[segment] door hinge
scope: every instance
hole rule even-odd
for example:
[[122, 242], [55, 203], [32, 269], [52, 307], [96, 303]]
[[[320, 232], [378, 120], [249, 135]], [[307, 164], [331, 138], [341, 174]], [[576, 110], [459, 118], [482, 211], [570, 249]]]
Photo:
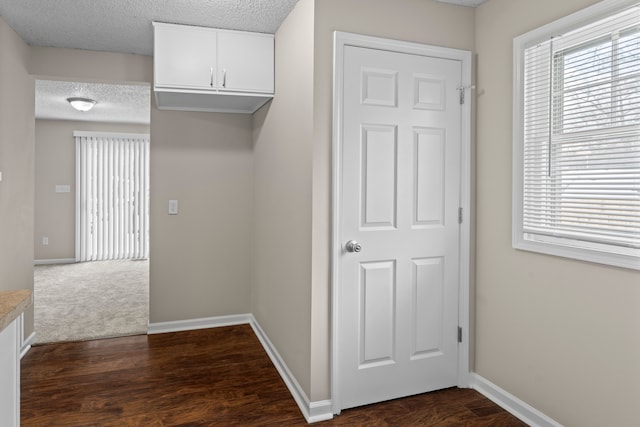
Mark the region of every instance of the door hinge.
[[459, 224], [462, 224], [463, 220], [463, 208], [461, 207], [459, 207], [458, 212], [458, 218]]
[[458, 328], [457, 335], [458, 343], [462, 343], [462, 327], [459, 326]]

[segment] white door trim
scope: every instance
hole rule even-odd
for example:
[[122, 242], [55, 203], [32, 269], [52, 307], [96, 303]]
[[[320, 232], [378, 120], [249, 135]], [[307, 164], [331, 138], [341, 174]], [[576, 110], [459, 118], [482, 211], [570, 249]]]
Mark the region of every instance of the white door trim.
[[[331, 387], [333, 412], [338, 415], [342, 408], [338, 385], [339, 381], [337, 369], [340, 350], [338, 343], [339, 308], [341, 303], [337, 289], [341, 273], [340, 266], [341, 243], [339, 239], [339, 229], [341, 209], [339, 196], [342, 179], [341, 173], [342, 121], [343, 110], [342, 99], [344, 80], [343, 71], [343, 62], [345, 46], [353, 46], [460, 61], [462, 65], [462, 73], [461, 90], [467, 91], [471, 87], [472, 71], [472, 56], [470, 51], [455, 49], [335, 31], [334, 36], [333, 100], [332, 189], [332, 326]], [[458, 387], [469, 387], [470, 361], [469, 333], [470, 323], [470, 236], [471, 183], [470, 179], [471, 167], [471, 97], [466, 93], [467, 101], [462, 106], [461, 131], [460, 206], [463, 210], [463, 220], [460, 227], [459, 310], [458, 324], [462, 329], [462, 341], [459, 345], [458, 358]]]

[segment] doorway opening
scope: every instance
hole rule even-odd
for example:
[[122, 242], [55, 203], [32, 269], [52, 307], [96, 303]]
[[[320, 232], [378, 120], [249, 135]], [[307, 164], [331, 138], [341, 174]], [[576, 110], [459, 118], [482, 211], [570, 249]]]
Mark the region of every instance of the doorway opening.
[[[148, 167], [150, 108], [150, 84], [130, 84], [36, 80], [35, 160], [35, 247], [34, 288], [35, 344], [74, 341], [146, 333], [149, 313], [148, 204]], [[94, 107], [88, 111], [75, 111], [67, 99], [77, 97], [96, 100]], [[130, 138], [115, 144], [104, 138], [113, 136]], [[86, 145], [82, 142], [96, 135], [103, 135]], [[83, 205], [91, 209], [79, 209]], [[92, 149], [84, 150], [90, 144]]]

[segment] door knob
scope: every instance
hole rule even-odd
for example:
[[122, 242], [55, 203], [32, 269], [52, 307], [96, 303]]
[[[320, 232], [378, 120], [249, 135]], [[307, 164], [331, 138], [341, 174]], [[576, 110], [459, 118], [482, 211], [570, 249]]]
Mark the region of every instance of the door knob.
[[347, 251], [349, 252], [353, 252], [357, 253], [361, 251], [362, 249], [362, 247], [357, 241], [351, 240], [347, 242], [345, 246]]

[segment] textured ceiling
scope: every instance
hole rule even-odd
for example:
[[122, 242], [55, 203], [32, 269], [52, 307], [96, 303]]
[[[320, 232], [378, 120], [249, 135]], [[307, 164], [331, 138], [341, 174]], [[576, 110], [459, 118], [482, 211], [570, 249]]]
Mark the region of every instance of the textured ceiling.
[[274, 33], [295, 5], [297, 0], [76, 0], [0, 0], [0, 15], [29, 45], [74, 48], [80, 49], [152, 55], [153, 47], [152, 21], [156, 21], [268, 33]]
[[[0, 0], [0, 15], [29, 45], [152, 55], [153, 51], [153, 38], [152, 21], [157, 21], [268, 33], [274, 33], [299, 0]], [[129, 123], [149, 123], [150, 90], [148, 86], [133, 86], [87, 83], [57, 82], [41, 80], [36, 83], [36, 118], [45, 119], [74, 120]], [[82, 113], [72, 109], [65, 99], [72, 96], [90, 97], [99, 103], [90, 111]]]
[[[93, 83], [85, 83], [43, 80], [36, 80], [36, 99], [35, 118], [40, 119], [71, 120], [83, 121], [149, 124], [150, 118], [150, 85], [128, 85]], [[98, 101], [93, 109], [87, 112], [80, 112], [73, 109], [67, 101], [67, 97], [79, 97], [88, 98]]]

